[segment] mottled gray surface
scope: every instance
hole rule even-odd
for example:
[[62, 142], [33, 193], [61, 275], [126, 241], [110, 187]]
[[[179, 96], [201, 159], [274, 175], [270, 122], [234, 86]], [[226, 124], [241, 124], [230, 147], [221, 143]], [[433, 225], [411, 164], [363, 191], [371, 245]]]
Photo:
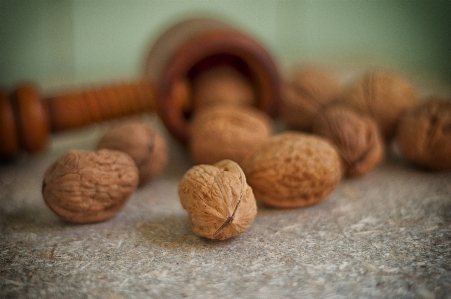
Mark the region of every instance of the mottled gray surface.
[[59, 220], [45, 205], [40, 194], [43, 172], [56, 158], [72, 148], [92, 149], [105, 127], [99, 127], [54, 137], [52, 146], [45, 154], [21, 160], [13, 165], [2, 165], [0, 169], [0, 298], [296, 298], [451, 298], [451, 172], [429, 173], [410, 167], [394, 155], [389, 156], [386, 162], [365, 177], [344, 180], [328, 198], [319, 204], [308, 208], [280, 210], [259, 206], [258, 214], [250, 229], [234, 239], [226, 241], [210, 241], [191, 234], [186, 212], [181, 207], [177, 194], [177, 185], [183, 174], [192, 164], [185, 151], [172, 144], [171, 163], [160, 178], [136, 191], [123, 211], [114, 218], [102, 223], [86, 225], [72, 225]]

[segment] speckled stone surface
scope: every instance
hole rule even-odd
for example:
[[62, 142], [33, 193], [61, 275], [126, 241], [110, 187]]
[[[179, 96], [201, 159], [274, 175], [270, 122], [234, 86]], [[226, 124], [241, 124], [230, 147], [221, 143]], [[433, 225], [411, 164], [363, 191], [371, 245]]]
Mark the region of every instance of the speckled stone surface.
[[[364, 177], [344, 180], [333, 193], [320, 203], [308, 208], [278, 210], [259, 205], [257, 217], [247, 231], [235, 238], [225, 241], [212, 241], [195, 236], [190, 230], [187, 213], [181, 207], [177, 193], [177, 185], [183, 174], [192, 164], [188, 154], [170, 139], [171, 159], [166, 171], [158, 179], [136, 191], [122, 212], [112, 219], [98, 224], [74, 225], [58, 219], [44, 203], [40, 192], [44, 170], [56, 159], [70, 149], [92, 149], [107, 125], [55, 136], [48, 152], [34, 157], [24, 158], [11, 165], [0, 165], [0, 298], [331, 298], [451, 298], [451, 172], [424, 172], [407, 164], [395, 154], [390, 154], [382, 165]], [[150, 118], [150, 122], [159, 125], [158, 120]]]

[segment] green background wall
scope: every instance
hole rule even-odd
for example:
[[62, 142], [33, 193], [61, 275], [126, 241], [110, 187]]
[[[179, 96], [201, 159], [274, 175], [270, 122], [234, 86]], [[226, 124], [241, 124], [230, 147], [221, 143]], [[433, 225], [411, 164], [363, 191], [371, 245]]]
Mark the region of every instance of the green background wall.
[[149, 0], [121, 1], [7, 0], [0, 0], [0, 85], [12, 85], [24, 80], [32, 80], [44, 86], [71, 80], [80, 82], [108, 78], [127, 78], [141, 73], [145, 56], [154, 39], [168, 26], [181, 18], [200, 14], [218, 17], [227, 21], [258, 39], [272, 52], [280, 65], [285, 66], [293, 62], [309, 61], [345, 64], [372, 64], [389, 66], [451, 83], [451, 1], [426, 0], [422, 1], [335, 1], [331, 0], [309, 1], [275, 1], [271, 0], [239, 1], [165, 1]]

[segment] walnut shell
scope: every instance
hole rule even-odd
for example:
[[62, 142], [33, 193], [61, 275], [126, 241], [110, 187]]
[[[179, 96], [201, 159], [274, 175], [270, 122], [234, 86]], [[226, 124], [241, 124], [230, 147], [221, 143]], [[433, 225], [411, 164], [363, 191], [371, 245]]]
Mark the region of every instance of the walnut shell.
[[377, 125], [374, 120], [367, 116], [358, 114], [348, 107], [332, 105], [320, 113], [315, 120], [313, 126], [313, 133], [324, 137], [330, 140], [336, 147], [342, 159], [345, 170], [345, 175], [349, 177], [359, 176], [367, 173], [379, 164], [384, 155], [384, 144]]
[[140, 121], [129, 121], [107, 131], [98, 142], [97, 149], [109, 149], [122, 151], [130, 155], [137, 165], [139, 172], [139, 185], [143, 185], [158, 176], [166, 167], [168, 160], [168, 149], [165, 138], [155, 129]]
[[67, 153], [49, 167], [45, 173], [42, 188], [43, 197], [45, 202], [53, 212], [66, 221], [77, 223], [89, 223], [103, 221], [112, 217], [122, 209], [137, 186], [138, 182], [138, 171], [133, 161], [129, 155], [120, 151], [104, 150], [93, 152], [78, 150], [72, 150]]
[[218, 104], [224, 104], [243, 105], [250, 106], [255, 104], [256, 100], [255, 92], [251, 84], [247, 78], [232, 67], [225, 65], [221, 66], [217, 66], [204, 71], [195, 77], [192, 84], [193, 104], [194, 110], [198, 111], [202, 108]]
[[239, 165], [233, 161], [229, 160], [223, 160], [211, 165], [197, 165], [188, 170], [182, 179], [178, 188], [178, 192], [183, 208], [188, 212], [191, 225], [193, 232], [197, 235], [212, 239], [223, 240], [238, 235], [244, 231], [249, 227], [256, 215], [257, 211], [256, 202], [252, 190], [246, 182], [245, 176]]
[[280, 112], [280, 118], [285, 121], [289, 128], [296, 130], [311, 131], [311, 127], [314, 119], [318, 112], [322, 110], [327, 105], [336, 100], [339, 96], [341, 92], [341, 88], [337, 79], [334, 75], [326, 70], [315, 67], [305, 67], [297, 70], [291, 81], [285, 82], [282, 87], [282, 92]]
[[399, 119], [406, 110], [417, 105], [417, 96], [414, 88], [409, 81], [399, 75], [389, 71], [379, 70], [373, 70], [366, 73], [352, 84], [347, 90], [343, 98], [344, 103], [360, 112], [367, 114], [373, 117], [380, 128], [381, 132], [385, 139], [389, 140], [393, 138], [395, 133], [397, 124]]
[[202, 109], [194, 116], [191, 125], [191, 138], [189, 144], [189, 149], [193, 159], [196, 163], [211, 164], [224, 159], [230, 159], [238, 163], [253, 149], [267, 140], [271, 134], [271, 124], [269, 118], [262, 112], [254, 108], [225, 105], [218, 105]]
[[403, 156], [415, 164], [421, 167], [432, 170], [447, 170], [451, 169], [451, 100], [446, 100], [434, 97], [429, 99], [425, 102], [418, 106], [409, 110], [401, 119], [399, 123], [395, 142]]
[[296, 132], [286, 132], [272, 137], [264, 144], [247, 157], [243, 162], [243, 168], [249, 184], [252, 188], [257, 199], [270, 206], [281, 208], [301, 207], [313, 204], [322, 200], [337, 187], [342, 177], [342, 168], [339, 154], [333, 145], [322, 137]]

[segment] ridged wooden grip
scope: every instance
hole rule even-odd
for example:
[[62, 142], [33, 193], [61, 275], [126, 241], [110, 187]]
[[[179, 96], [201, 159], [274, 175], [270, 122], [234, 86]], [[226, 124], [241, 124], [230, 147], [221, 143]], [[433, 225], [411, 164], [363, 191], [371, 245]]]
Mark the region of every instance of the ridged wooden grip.
[[62, 131], [82, 127], [91, 124], [144, 112], [155, 110], [155, 97], [153, 84], [146, 80], [133, 83], [109, 86], [104, 88], [74, 92], [48, 98], [45, 102], [49, 116], [52, 131]]
[[146, 80], [136, 82], [109, 86], [102, 88], [70, 92], [42, 99], [39, 94], [39, 90], [34, 84], [24, 84], [18, 87], [10, 94], [4, 90], [0, 90], [0, 159], [13, 159], [23, 150], [29, 153], [39, 152], [45, 148], [51, 132], [64, 131], [78, 128], [92, 124], [140, 113], [155, 111], [155, 89], [151, 82]]
[[42, 150], [46, 145], [50, 132], [68, 130], [111, 119], [154, 110], [170, 133], [183, 144], [187, 144], [190, 138], [190, 117], [194, 106], [190, 105], [191, 98], [190, 89], [184, 82], [192, 83], [200, 73], [216, 67], [226, 65], [233, 68], [247, 79], [256, 95], [254, 106], [274, 117], [277, 116], [278, 105], [280, 98], [280, 79], [276, 65], [268, 51], [257, 41], [227, 24], [215, 19], [196, 18], [182, 21], [167, 29], [155, 42], [150, 50], [146, 61], [143, 81], [96, 89], [67, 93], [50, 97], [44, 100], [40, 99], [38, 90], [31, 84], [20, 87], [10, 95], [0, 92], [0, 157], [15, 157], [23, 149], [30, 153]]

